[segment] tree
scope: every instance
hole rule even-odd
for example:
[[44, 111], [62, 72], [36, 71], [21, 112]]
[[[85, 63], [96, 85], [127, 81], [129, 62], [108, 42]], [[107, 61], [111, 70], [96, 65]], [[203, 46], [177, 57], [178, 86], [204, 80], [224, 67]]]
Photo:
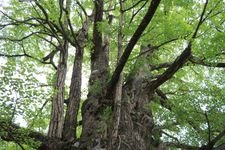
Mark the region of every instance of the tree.
[[[223, 149], [225, 145], [225, 129], [223, 124], [225, 120], [224, 84], [225, 36], [225, 10], [223, 6], [225, 2], [220, 0], [203, 1], [185, 0], [160, 0], [110, 1], [96, 0], [74, 1], [68, 0], [34, 1], [22, 1], [12, 0], [1, 12], [0, 36], [1, 42], [0, 56], [1, 60], [1, 99], [0, 138], [2, 143], [13, 142], [22, 149], [31, 148], [43, 150], [81, 149], [134, 150], [163, 149]], [[85, 70], [90, 70], [90, 75], [88, 81], [88, 92], [86, 100], [82, 99], [82, 78]], [[27, 126], [23, 127], [18, 124], [18, 117], [23, 117]], [[66, 83], [71, 67], [72, 75], [69, 84]]]

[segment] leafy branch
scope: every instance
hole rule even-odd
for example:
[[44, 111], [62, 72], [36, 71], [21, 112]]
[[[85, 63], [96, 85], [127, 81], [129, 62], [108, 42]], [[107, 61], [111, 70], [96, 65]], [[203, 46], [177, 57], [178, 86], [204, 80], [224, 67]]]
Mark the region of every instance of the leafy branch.
[[30, 144], [30, 146], [36, 148], [37, 145], [31, 144], [33, 143], [28, 143], [28, 142], [27, 138], [34, 139], [38, 142], [41, 143], [43, 143], [49, 140], [46, 139], [48, 138], [43, 135], [37, 132], [31, 131], [24, 128], [22, 128], [15, 124], [10, 121], [4, 120], [0, 120], [0, 129], [1, 133], [8, 133], [6, 134], [0, 134], [0, 138], [6, 141], [11, 141], [15, 142], [20, 145], [21, 148], [22, 144]]
[[[15, 57], [27, 57], [35, 60], [41, 63], [46, 64], [51, 64], [56, 70], [57, 68], [53, 61], [53, 55], [51, 55], [51, 53], [47, 56], [43, 58], [43, 61], [38, 59], [39, 58], [36, 58], [28, 54], [27, 53], [25, 50], [24, 46], [25, 45], [21, 44], [23, 50], [23, 54], [8, 54], [0, 53], [0, 57], [17, 58]], [[50, 60], [50, 62], [46, 62], [49, 58]], [[56, 53], [55, 50], [54, 52]], [[49, 56], [50, 55], [52, 56]]]
[[188, 61], [191, 56], [191, 52], [192, 40], [194, 40], [196, 38], [198, 31], [200, 27], [204, 21], [204, 19], [203, 19], [206, 9], [206, 8], [208, 4], [208, 0], [206, 0], [206, 4], [205, 2], [203, 10], [202, 12], [197, 26], [192, 37], [184, 51], [178, 56], [175, 60], [164, 73], [157, 78], [157, 79], [150, 82], [148, 87], [150, 91], [153, 91], [168, 80], [181, 68], [182, 68], [184, 64]]

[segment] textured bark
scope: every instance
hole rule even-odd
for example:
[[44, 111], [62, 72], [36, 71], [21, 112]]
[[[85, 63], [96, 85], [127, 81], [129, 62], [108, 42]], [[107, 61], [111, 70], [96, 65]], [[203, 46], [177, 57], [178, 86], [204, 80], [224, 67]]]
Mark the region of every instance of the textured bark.
[[[68, 40], [65, 40], [67, 36], [68, 36], [65, 32], [65, 30], [68, 30], [68, 23], [69, 25], [68, 19], [70, 14], [70, 10], [71, 0], [67, 0], [65, 6], [67, 12], [66, 16], [63, 17], [63, 9], [64, 5], [63, 1], [59, 0], [60, 14], [59, 21], [58, 21], [64, 37], [65, 39], [61, 39], [58, 41], [60, 45], [59, 48], [60, 53], [58, 65], [56, 75], [56, 80], [55, 91], [52, 103], [51, 115], [50, 122], [49, 126], [48, 137], [57, 139], [61, 139], [62, 137], [63, 128], [64, 122], [64, 102], [65, 98], [64, 95], [65, 89], [64, 89], [67, 70], [68, 49], [69, 44]], [[46, 18], [48, 17], [46, 13]]]
[[93, 40], [94, 46], [91, 55], [91, 74], [89, 80], [89, 91], [87, 100], [84, 103], [82, 107], [82, 124], [83, 130], [82, 128], [81, 142], [82, 146], [81, 147], [85, 149], [93, 149], [94, 147], [98, 147], [100, 142], [102, 142], [102, 137], [104, 134], [106, 126], [105, 126], [104, 122], [102, 122], [98, 113], [99, 113], [99, 108], [101, 104], [100, 102], [105, 92], [104, 93], [105, 87], [104, 89], [106, 82], [107, 84], [108, 70], [108, 44], [104, 45], [102, 35], [103, 34], [98, 31], [98, 24], [101, 20], [102, 22], [103, 12], [103, 1], [101, 0], [97, 0], [93, 3], [95, 3], [95, 15], [94, 19]]
[[82, 64], [83, 54], [83, 50], [77, 50], [74, 62], [74, 64], [71, 82], [70, 88], [69, 101], [68, 107], [66, 113], [64, 126], [63, 135], [63, 139], [69, 141], [73, 141], [76, 136], [76, 129], [78, 112], [80, 103], [81, 91], [81, 78]]
[[[107, 80], [108, 60], [106, 45], [103, 45], [102, 34], [98, 32], [97, 27], [97, 23], [102, 20], [103, 6], [102, 0], [96, 0], [95, 3], [96, 12], [95, 16], [93, 38], [94, 47], [93, 52], [91, 56], [91, 74], [89, 82], [90, 87], [87, 101], [84, 104], [82, 108], [83, 127], [83, 131], [81, 137], [81, 143], [83, 143], [83, 148], [91, 149], [94, 148], [100, 149], [101, 148], [106, 148], [111, 132], [106, 129], [112, 126], [112, 120], [102, 120], [101, 116], [101, 112], [107, 108], [102, 106], [104, 101], [104, 99], [106, 92], [104, 88]], [[123, 91], [121, 107], [121, 112], [120, 121], [118, 129], [118, 137], [114, 147], [112, 149], [116, 147], [122, 149], [147, 149], [149, 144], [149, 140], [147, 131], [151, 132], [153, 126], [151, 118], [151, 114], [147, 113], [147, 111], [141, 111], [144, 107], [145, 105], [149, 103], [149, 98], [151, 101], [151, 94], [144, 92], [142, 83], [143, 77], [140, 77], [140, 79], [130, 82]], [[123, 67], [123, 63], [125, 63], [127, 58], [132, 50], [132, 45], [134, 46], [142, 33], [150, 21], [160, 1], [153, 1], [151, 4], [147, 14], [145, 18], [134, 34], [125, 51], [120, 60], [118, 67], [121, 68], [121, 62]], [[109, 92], [112, 94], [114, 84], [119, 83], [115, 76], [120, 75], [121, 69], [118, 75], [117, 69], [114, 73], [107, 92]], [[138, 122], [142, 122], [146, 123], [145, 129], [143, 126], [139, 127], [134, 120]], [[98, 90], [93, 92], [92, 89], [96, 84], [100, 85]], [[129, 97], [134, 94], [136, 99], [132, 99], [135, 97]], [[132, 91], [134, 86], [135, 86], [136, 91]], [[106, 97], [109, 98], [108, 93]], [[135, 109], [138, 109], [137, 113]], [[133, 116], [130, 114], [136, 114]], [[138, 76], [143, 73], [138, 74]], [[139, 82], [141, 84], [136, 84]], [[122, 58], [126, 56], [126, 58]]]
[[68, 43], [65, 41], [64, 45], [60, 47], [60, 55], [57, 72], [56, 75], [56, 81], [54, 97], [52, 102], [52, 106], [50, 122], [48, 134], [49, 137], [54, 138], [61, 138], [62, 136], [63, 127], [64, 119], [64, 91], [65, 81], [67, 69], [68, 50]]
[[[108, 150], [113, 149], [114, 144], [115, 146], [116, 141], [118, 138], [119, 127], [121, 114], [121, 106], [122, 94], [123, 78], [123, 74], [121, 73], [117, 84], [115, 88], [114, 101], [113, 109], [112, 120], [112, 127], [107, 126], [109, 127], [108, 128], [112, 128], [109, 137], [110, 137], [109, 141]], [[120, 0], [120, 17], [119, 21], [118, 36], [118, 48], [117, 61], [117, 65], [122, 54], [123, 41], [123, 37], [122, 28], [123, 24], [124, 14], [122, 10], [123, 9], [123, 5], [122, 0]], [[107, 129], [109, 130], [111, 129]]]
[[[70, 12], [71, 0], [64, 1], [59, 0], [59, 16], [58, 21], [52, 20], [43, 6], [37, 1], [34, 2], [41, 13], [40, 17], [45, 16], [40, 22], [45, 29], [45, 32], [50, 31], [52, 37], [58, 40], [60, 46], [42, 59], [45, 63], [48, 59], [52, 63], [56, 52], [60, 54], [57, 68], [55, 90], [53, 97], [49, 131], [47, 136], [31, 131], [27, 131], [26, 138], [22, 136], [21, 128], [18, 126], [9, 122], [0, 121], [0, 131], [8, 134], [1, 134], [0, 139], [7, 141], [13, 141], [19, 144], [28, 144], [26, 140], [32, 138], [41, 143], [39, 150], [69, 150], [73, 149], [94, 150], [146, 150], [163, 149], [166, 147], [174, 147], [184, 149], [202, 149], [206, 150], [211, 149], [225, 136], [225, 131], [223, 131], [213, 138], [211, 134], [207, 144], [200, 147], [186, 145], [178, 142], [176, 143], [171, 142], [160, 143], [161, 131], [159, 128], [155, 128], [151, 108], [151, 102], [155, 100], [155, 93], [162, 98], [159, 102], [163, 106], [172, 111], [172, 106], [165, 103], [167, 99], [166, 95], [157, 88], [170, 79], [189, 60], [193, 63], [211, 67], [225, 67], [225, 63], [208, 63], [191, 55], [191, 43], [197, 36], [198, 31], [201, 25], [209, 16], [211, 12], [205, 15], [208, 0], [206, 2], [199, 21], [188, 45], [182, 53], [175, 59], [173, 63], [165, 63], [152, 69], [150, 65], [152, 49], [151, 47], [141, 47], [141, 51], [137, 58], [133, 68], [128, 79], [124, 81], [122, 72], [133, 49], [137, 44], [146, 28], [153, 18], [161, 0], [151, 0], [146, 14], [143, 18], [133, 35], [128, 42], [122, 55], [122, 38], [123, 14], [129, 9], [136, 9], [141, 0], [136, 3], [132, 7], [122, 11], [119, 22], [118, 41], [118, 60], [116, 68], [112, 75], [111, 79], [108, 83], [109, 71], [109, 62], [108, 58], [110, 39], [107, 35], [101, 33], [98, 29], [99, 22], [106, 21], [102, 18], [108, 18], [104, 14], [112, 17], [111, 12], [104, 8], [104, 3], [109, 6], [110, 1], [106, 2], [103, 0], [93, 0], [95, 7], [93, 30], [93, 48], [91, 54], [91, 74], [89, 80], [89, 88], [87, 100], [83, 103], [82, 110], [82, 134], [80, 138], [76, 137], [77, 118], [79, 109], [81, 93], [82, 60], [88, 31], [92, 16], [88, 16], [85, 9], [89, 10], [90, 7], [85, 8], [77, 1], [73, 3], [79, 6], [85, 15], [87, 20], [78, 32], [74, 33], [77, 28], [73, 27], [80, 22], [74, 24], [70, 20]], [[64, 87], [67, 68], [68, 46], [68, 42], [77, 49], [76, 51], [70, 88], [69, 98], [66, 111], [64, 115]], [[162, 74], [153, 79], [150, 72], [161, 68], [167, 68]], [[24, 52], [25, 54], [11, 55], [0, 54], [0, 56], [13, 57], [20, 57], [24, 56], [33, 58]], [[197, 131], [201, 128], [197, 126], [191, 120], [187, 120], [188, 124]], [[175, 38], [154, 47], [156, 49], [178, 38]], [[225, 149], [223, 144], [215, 149]], [[105, 118], [104, 114], [107, 110], [108, 116]], [[124, 1], [120, 0], [121, 8]], [[111, 25], [109, 20], [109, 27], [115, 27]], [[82, 19], [82, 13], [79, 13]], [[14, 40], [18, 42], [23, 40]]]
[[83, 25], [83, 26], [79, 31], [78, 33], [77, 40], [79, 44], [79, 45], [76, 46], [76, 51], [73, 69], [71, 81], [70, 90], [68, 107], [67, 107], [65, 119], [63, 134], [63, 139], [67, 141], [72, 141], [77, 138], [76, 137], [77, 119], [77, 118], [80, 106], [81, 94], [82, 73], [82, 64], [84, 47], [87, 40], [88, 29], [92, 19], [92, 15], [90, 18], [89, 16]]
[[[153, 141], [153, 137], [156, 136], [153, 132], [154, 125], [153, 118], [151, 112], [150, 105], [153, 100], [154, 93], [147, 93], [145, 87], [146, 87], [145, 80], [149, 77], [149, 73], [145, 71], [149, 69], [149, 67], [146, 63], [151, 53], [146, 54], [146, 55], [139, 58], [136, 62], [134, 69], [131, 74], [130, 78], [124, 86], [123, 89], [121, 108], [121, 116], [118, 135], [117, 143], [114, 148], [115, 149], [120, 148], [118, 149], [134, 150], [132, 149], [139, 150], [146, 150], [155, 148], [158, 146], [157, 143], [158, 142], [155, 138]], [[142, 52], [146, 48], [142, 48]]]

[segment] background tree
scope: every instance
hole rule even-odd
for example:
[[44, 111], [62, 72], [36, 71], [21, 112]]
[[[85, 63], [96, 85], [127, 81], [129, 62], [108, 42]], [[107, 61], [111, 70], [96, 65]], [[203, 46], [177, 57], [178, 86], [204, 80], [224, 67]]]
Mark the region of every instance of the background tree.
[[[123, 0], [111, 1], [95, 0], [73, 1], [69, 0], [31, 1], [23, 1], [11, 0], [1, 7], [0, 41], [0, 74], [0, 93], [1, 97], [0, 106], [0, 139], [2, 149], [9, 148], [51, 150], [74, 149], [105, 149], [138, 150], [161, 149], [224, 149], [225, 145], [225, 103], [224, 99], [225, 91], [224, 80], [225, 40], [225, 14], [224, 1], [218, 0], [205, 1], [185, 0], [131, 0]], [[86, 70], [91, 74], [83, 81], [88, 80], [87, 97], [83, 98], [85, 94], [82, 85], [82, 77], [87, 76]]]

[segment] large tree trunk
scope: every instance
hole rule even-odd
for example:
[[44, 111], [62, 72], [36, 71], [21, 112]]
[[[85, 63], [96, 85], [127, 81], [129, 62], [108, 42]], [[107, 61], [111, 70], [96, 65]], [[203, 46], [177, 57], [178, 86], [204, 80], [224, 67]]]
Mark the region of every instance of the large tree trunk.
[[[57, 68], [56, 74], [49, 129], [47, 136], [41, 134], [33, 131], [27, 131], [24, 136], [22, 128], [6, 120], [0, 120], [0, 127], [8, 134], [2, 134], [0, 139], [17, 143], [27, 144], [40, 150], [126, 150], [147, 150], [162, 149], [167, 144], [160, 141], [161, 133], [160, 127], [155, 127], [151, 106], [153, 101], [156, 102], [156, 94], [167, 100], [167, 97], [157, 88], [168, 80], [189, 60], [194, 63], [209, 66], [214, 66], [211, 64], [207, 64], [201, 60], [196, 58], [191, 54], [192, 42], [197, 36], [197, 32], [204, 21], [210, 18], [210, 13], [205, 15], [208, 0], [205, 4], [197, 26], [194, 33], [183, 52], [172, 63], [166, 63], [167, 69], [160, 75], [154, 78], [151, 76], [150, 67], [152, 54], [154, 50], [169, 42], [173, 41], [174, 39], [165, 42], [157, 46], [141, 46], [140, 53], [136, 59], [133, 69], [125, 80], [123, 76], [123, 70], [134, 48], [139, 47], [144, 39], [140, 39], [144, 31], [148, 32], [146, 29], [155, 14], [161, 0], [154, 0], [148, 1], [136, 12], [137, 7], [142, 0], [139, 1], [129, 8], [127, 5], [123, 8], [124, 0], [119, 0], [120, 10], [119, 22], [115, 21], [112, 22], [112, 18], [117, 17], [117, 3], [114, 8], [110, 8], [113, 3], [113, 2], [101, 0], [94, 0], [94, 15], [88, 16], [88, 13], [91, 7], [82, 6], [78, 1], [73, 2], [70, 0], [58, 0], [59, 12], [58, 20], [53, 19], [47, 14], [52, 12], [45, 8], [44, 3], [34, 2], [39, 10], [35, 10], [40, 18], [33, 18], [23, 21], [18, 21], [5, 15], [9, 19], [13, 20], [10, 26], [25, 24], [33, 28], [37, 27], [41, 31], [37, 22], [43, 27], [45, 31], [41, 37], [46, 41], [50, 38], [57, 39], [58, 48], [42, 59], [45, 63], [48, 58], [55, 68]], [[91, 52], [91, 70], [87, 100], [83, 103], [82, 110], [82, 133], [80, 138], [76, 137], [77, 125], [77, 119], [81, 101], [82, 65], [85, 49], [85, 45], [92, 20], [94, 16], [93, 30], [89, 31], [93, 33], [93, 48]], [[108, 18], [108, 27], [115, 27], [115, 23], [119, 23], [117, 44], [118, 48], [118, 54], [117, 63], [111, 77], [109, 74], [109, 39], [115, 40], [115, 37], [110, 38], [109, 34], [100, 32], [102, 26]], [[76, 49], [68, 101], [65, 110], [65, 98], [64, 89], [67, 70], [68, 48], [70, 44]], [[134, 33], [131, 37], [123, 35], [122, 29], [124, 25], [123, 19], [130, 16], [133, 19], [137, 13], [147, 10]], [[225, 134], [225, 130], [212, 139], [209, 131], [209, 137], [208, 144], [198, 148], [200, 149], [212, 149], [215, 145]], [[74, 22], [74, 18], [70, 17], [70, 8], [75, 5], [78, 5], [81, 11], [79, 13], [81, 20]], [[42, 144], [36, 147], [26, 141], [30, 140], [24, 137], [26, 136]], [[53, 64], [53, 57], [59, 51], [59, 59], [57, 67]], [[183, 145], [179, 143], [177, 147], [184, 149], [198, 149], [196, 147]], [[76, 32], [78, 25], [83, 18], [83, 13], [87, 20], [82, 24], [82, 28]], [[24, 51], [23, 55], [6, 55], [9, 57], [27, 56], [33, 58]], [[161, 105], [172, 111], [171, 107], [166, 106], [164, 102], [160, 101]], [[150, 5], [147, 9], [143, 6], [149, 2]], [[55, 46], [55, 40], [48, 41]], [[224, 63], [219, 63], [215, 66], [224, 66]], [[110, 7], [104, 10], [104, 5]], [[21, 40], [5, 39], [15, 41], [22, 41]], [[129, 15], [132, 8], [132, 16]], [[115, 13], [110, 11], [116, 9]], [[126, 42], [125, 49], [122, 48]], [[2, 25], [3, 28], [8, 25]], [[160, 9], [164, 9], [163, 5]], [[33, 35], [40, 35], [38, 33]], [[46, 33], [46, 39], [44, 38]], [[23, 38], [29, 38], [29, 36]]]
[[[94, 46], [91, 57], [91, 73], [89, 81], [89, 88], [88, 99], [84, 103], [82, 109], [82, 118], [83, 122], [82, 127], [83, 127], [80, 141], [81, 149], [116, 149], [131, 150], [135, 149], [140, 150], [146, 150], [152, 147], [158, 147], [153, 145], [152, 131], [154, 126], [150, 108], [150, 102], [153, 96], [153, 92], [145, 89], [146, 85], [145, 81], [148, 75], [145, 71], [150, 69], [145, 66], [140, 66], [141, 61], [143, 65], [143, 59], [145, 59], [149, 56], [147, 54], [142, 57], [136, 62], [137, 66], [131, 75], [131, 79], [121, 89], [121, 84], [123, 81], [121, 78], [120, 82], [116, 81], [118, 86], [113, 88], [111, 92], [110, 97], [106, 96], [106, 88], [108, 73], [108, 45], [103, 43], [102, 34], [98, 30], [97, 26], [98, 22], [102, 21], [103, 15], [103, 0], [95, 0], [95, 15], [93, 37]], [[118, 108], [117, 103], [113, 105], [113, 100], [120, 101], [122, 102]], [[117, 130], [112, 122], [117, 121]], [[111, 142], [112, 137], [117, 138]]]
[[[147, 85], [146, 81], [149, 77], [149, 72], [146, 70], [150, 70], [149, 65], [144, 65], [150, 56], [151, 50], [150, 52], [138, 59], [132, 72], [130, 75], [130, 78], [123, 87], [121, 93], [120, 92], [121, 88], [119, 84], [115, 91], [116, 95], [114, 100], [118, 102], [118, 98], [121, 98], [121, 102], [119, 107], [114, 104], [114, 107], [104, 107], [102, 111], [99, 107], [102, 107], [102, 98], [100, 93], [96, 94], [96, 91], [92, 93], [90, 92], [87, 100], [83, 107], [83, 125], [84, 129], [83, 134], [81, 138], [81, 142], [86, 144], [81, 145], [83, 149], [99, 149], [103, 148], [107, 149], [136, 150], [142, 150], [157, 149], [159, 143], [160, 131], [154, 131], [154, 124], [150, 106], [151, 102], [154, 98], [154, 92], [146, 89]], [[108, 113], [111, 110], [110, 116], [105, 116], [104, 112]], [[115, 124], [118, 124], [118, 128], [115, 133]], [[104, 92], [102, 88], [99, 92]], [[119, 123], [114, 122], [112, 121], [119, 121]], [[120, 112], [118, 113], [118, 108], [120, 109]], [[142, 52], [146, 49], [143, 48]], [[121, 79], [120, 85], [123, 80]], [[110, 140], [114, 137], [113, 141]], [[119, 113], [119, 120], [117, 115], [118, 115]]]
[[[149, 53], [137, 60], [128, 80], [123, 87], [122, 93], [121, 112], [118, 136], [117, 141], [113, 148], [113, 149], [140, 150], [147, 150], [156, 148], [158, 146], [157, 143], [158, 141], [154, 137], [153, 131], [154, 125], [153, 118], [151, 113], [151, 109], [150, 105], [154, 98], [154, 93], [149, 91], [146, 87], [146, 81], [150, 76], [148, 70], [150, 70], [149, 66], [145, 65], [150, 56]], [[144, 48], [140, 51], [143, 52]]]
[[101, 102], [105, 92], [105, 86], [107, 82], [108, 74], [108, 45], [104, 45], [102, 35], [98, 30], [98, 24], [101, 20], [102, 22], [103, 12], [103, 0], [97, 0], [93, 3], [95, 3], [95, 16], [94, 21], [93, 40], [94, 46], [91, 55], [91, 74], [89, 80], [89, 88], [88, 97], [86, 101], [84, 103], [82, 107], [82, 129], [81, 142], [82, 148], [92, 149], [94, 147], [98, 147], [99, 143], [100, 142], [101, 142], [102, 137], [105, 133], [105, 131], [107, 126], [101, 121], [101, 117], [99, 113], [99, 109], [101, 106]]

